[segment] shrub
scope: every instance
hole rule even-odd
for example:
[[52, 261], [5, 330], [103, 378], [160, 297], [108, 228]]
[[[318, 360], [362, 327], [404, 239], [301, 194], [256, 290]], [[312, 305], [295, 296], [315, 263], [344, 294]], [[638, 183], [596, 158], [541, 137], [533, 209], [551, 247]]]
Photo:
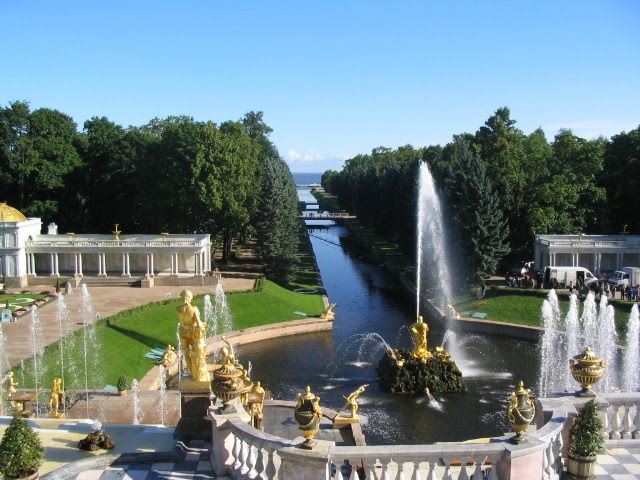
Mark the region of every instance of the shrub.
[[20, 415], [16, 414], [5, 432], [0, 445], [0, 472], [7, 478], [19, 478], [28, 476], [36, 472], [42, 463], [44, 453], [44, 449], [38, 435], [29, 427], [24, 419]]
[[575, 456], [584, 457], [595, 456], [603, 450], [604, 442], [602, 435], [603, 424], [598, 415], [595, 401], [591, 400], [583, 406], [570, 429], [569, 436], [569, 444], [568, 449], [570, 454]]

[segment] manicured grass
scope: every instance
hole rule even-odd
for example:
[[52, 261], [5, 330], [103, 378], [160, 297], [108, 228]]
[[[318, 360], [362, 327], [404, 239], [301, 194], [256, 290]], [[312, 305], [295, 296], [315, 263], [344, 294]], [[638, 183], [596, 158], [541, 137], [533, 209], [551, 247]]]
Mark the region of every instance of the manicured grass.
[[[476, 290], [459, 298], [454, 305], [457, 311], [461, 313], [467, 310], [471, 314], [477, 312], [487, 313], [486, 320], [499, 321], [532, 326], [542, 326], [542, 317], [541, 310], [543, 301], [547, 298], [548, 291], [505, 288], [492, 288], [487, 291], [485, 299], [476, 299]], [[618, 300], [610, 301], [615, 310], [616, 326], [619, 336], [619, 343], [626, 343], [627, 322], [633, 303]], [[569, 296], [562, 292], [558, 297], [560, 302], [563, 319], [569, 309]]]
[[[179, 298], [141, 306], [102, 320], [96, 324], [95, 336], [100, 349], [88, 348], [87, 356], [90, 367], [89, 382], [91, 388], [101, 388], [106, 384], [115, 385], [120, 374], [125, 374], [129, 380], [142, 378], [153, 365], [153, 361], [143, 356], [153, 347], [164, 347], [168, 344], [176, 345], [177, 316], [175, 311], [180, 304]], [[324, 311], [321, 294], [310, 295], [293, 292], [266, 280], [261, 291], [228, 294], [227, 299], [235, 330], [301, 318], [292, 312], [301, 311], [314, 316]], [[66, 371], [71, 364], [79, 365], [73, 378], [66, 378], [66, 388], [84, 388], [84, 352], [83, 330], [79, 330], [63, 341], [62, 346], [65, 356]], [[45, 366], [42, 386], [50, 388], [54, 377], [60, 376], [60, 341], [46, 348], [41, 365]], [[25, 379], [21, 387], [33, 387], [31, 360], [25, 362]], [[195, 297], [194, 302], [204, 316], [203, 296]], [[22, 378], [21, 372], [17, 369], [16, 378]]]

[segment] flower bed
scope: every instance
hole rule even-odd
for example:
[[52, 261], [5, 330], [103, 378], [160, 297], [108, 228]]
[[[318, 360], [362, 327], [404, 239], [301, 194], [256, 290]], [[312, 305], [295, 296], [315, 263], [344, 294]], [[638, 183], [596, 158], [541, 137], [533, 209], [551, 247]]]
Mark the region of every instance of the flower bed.
[[12, 317], [16, 319], [28, 313], [33, 305], [40, 308], [59, 296], [59, 294], [55, 292], [43, 291], [36, 291], [32, 292], [24, 290], [22, 291], [0, 291], [0, 310], [7, 308], [11, 311]]

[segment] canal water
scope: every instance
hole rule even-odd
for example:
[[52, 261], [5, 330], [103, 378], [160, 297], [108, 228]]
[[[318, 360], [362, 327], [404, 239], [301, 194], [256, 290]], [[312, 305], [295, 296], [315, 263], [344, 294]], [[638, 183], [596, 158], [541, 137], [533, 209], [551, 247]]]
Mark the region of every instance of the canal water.
[[[320, 226], [310, 230], [312, 243], [329, 301], [337, 304], [333, 331], [287, 337], [242, 346], [238, 354], [243, 365], [252, 362], [252, 378], [261, 381], [271, 392], [273, 397], [284, 400], [292, 400], [309, 385], [321, 399], [321, 404], [337, 410], [345, 404], [344, 397], [363, 384], [370, 384], [360, 399], [360, 413], [364, 418], [363, 430], [368, 444], [417, 444], [441, 441], [460, 441], [503, 434], [509, 430], [506, 418], [506, 407], [517, 382], [522, 379], [526, 386], [536, 385], [538, 380], [538, 355], [536, 343], [482, 335], [457, 335], [447, 350], [451, 351], [465, 378], [467, 389], [465, 393], [435, 395], [436, 402], [429, 402], [426, 396], [396, 395], [382, 392], [376, 380], [375, 366], [385, 350], [380, 336], [391, 346], [411, 348], [411, 341], [408, 326], [415, 321], [415, 302], [406, 296], [382, 267], [374, 263], [350, 241], [350, 234], [346, 228], [325, 222], [314, 222]], [[429, 349], [441, 344], [445, 332], [438, 324], [426, 318], [430, 326]], [[308, 192], [300, 191], [300, 197], [305, 199]]]

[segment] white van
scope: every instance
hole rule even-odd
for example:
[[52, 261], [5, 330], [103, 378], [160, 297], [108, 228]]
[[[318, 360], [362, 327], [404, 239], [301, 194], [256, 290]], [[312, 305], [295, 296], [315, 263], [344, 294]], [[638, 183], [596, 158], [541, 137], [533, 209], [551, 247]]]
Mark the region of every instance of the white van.
[[554, 266], [552, 267], [545, 267], [544, 272], [544, 284], [545, 288], [551, 288], [556, 285], [560, 288], [568, 288], [571, 286], [580, 288], [584, 286], [589, 286], [594, 283], [598, 283], [598, 279], [587, 269], [583, 267], [574, 267]]

